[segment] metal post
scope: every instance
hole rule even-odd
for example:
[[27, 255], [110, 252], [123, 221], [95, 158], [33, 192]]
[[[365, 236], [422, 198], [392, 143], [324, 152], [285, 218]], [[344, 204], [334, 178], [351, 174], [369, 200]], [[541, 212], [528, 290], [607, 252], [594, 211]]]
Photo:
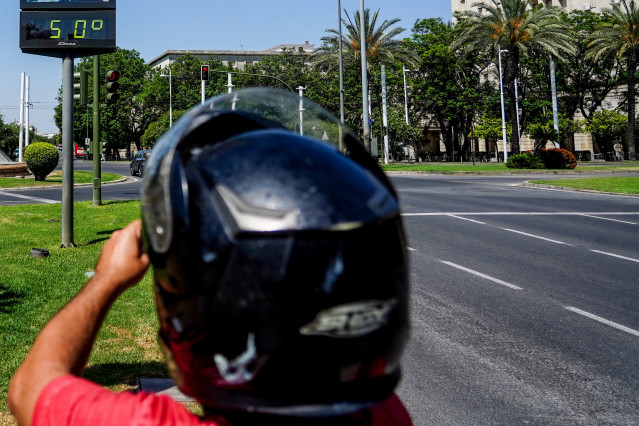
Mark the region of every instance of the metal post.
[[25, 105], [24, 103], [25, 111], [25, 149], [29, 145], [30, 141], [29, 126], [30, 99], [30, 77], [26, 75], [25, 92]]
[[[515, 90], [515, 99], [517, 115], [517, 130], [518, 140], [522, 139], [521, 138], [520, 119], [519, 109], [518, 96], [519, 96], [518, 89], [518, 80], [516, 79], [514, 80]], [[521, 142], [520, 144], [520, 151], [521, 149]]]
[[205, 87], [206, 85], [205, 80], [202, 80], [201, 83], [201, 103], [204, 104], [205, 102]]
[[[559, 131], [558, 108], [557, 94], [556, 77], [556, 65], [553, 59], [551, 57], [550, 62], [550, 71], [551, 83], [552, 101], [553, 119], [554, 129], [559, 137]], [[559, 141], [554, 144], [556, 148], [560, 147]]]
[[305, 135], [304, 134], [303, 125], [304, 125], [303, 116], [304, 109], [303, 98], [303, 92], [305, 88], [301, 86], [298, 87], [300, 101], [299, 99], [299, 115], [300, 127], [299, 131], [301, 136]]
[[101, 167], [102, 149], [100, 137], [100, 55], [95, 55], [93, 59], [93, 144], [93, 206], [101, 206]]
[[504, 153], [504, 162], [507, 162], [508, 157], [507, 148], [507, 133], [505, 113], [505, 106], [504, 95], [503, 80], [502, 69], [501, 52], [507, 52], [507, 50], [501, 50], [498, 45], [498, 58], [499, 66], [500, 88], [501, 104], [502, 126], [502, 133]]
[[385, 66], [381, 64], [381, 73], [382, 95], [383, 125], [385, 133], [384, 136], [384, 163], [387, 164], [389, 163], [389, 141], [388, 128], [387, 105], [387, 98], [386, 77]]
[[24, 100], [25, 78], [25, 74], [23, 71], [21, 74], [21, 84], [20, 88], [21, 92], [20, 96], [19, 117], [19, 157], [18, 161], [21, 163], [24, 162], [23, 156], [24, 144], [24, 134], [23, 130], [24, 122]]
[[233, 85], [232, 82], [232, 73], [229, 72], [228, 75], [228, 85], [227, 83], [228, 93], [231, 94], [232, 92]]
[[342, 29], [341, 0], [338, 0], [339, 32], [338, 48], [339, 50], [338, 54], [339, 56], [339, 69], [340, 91], [340, 120], [343, 125], [345, 121], [344, 102], [344, 83], [343, 60], [342, 32]]
[[62, 96], [62, 142], [63, 146], [62, 185], [62, 240], [61, 247], [67, 248], [74, 247], [73, 236], [73, 181], [74, 177], [73, 164], [73, 156], [74, 152], [73, 145], [73, 85], [74, 61], [72, 57], [65, 57], [63, 60], [62, 81], [63, 85]]
[[169, 79], [170, 105], [170, 128], [172, 128], [173, 121], [172, 102], [172, 70], [173, 69], [169, 68]]
[[367, 65], [366, 48], [366, 28], [365, 17], [364, 0], [360, 0], [360, 28], [361, 38], [360, 42], [361, 46], [361, 68], [362, 90], [362, 95], [363, 109], [362, 113], [363, 117], [363, 134], [364, 144], [370, 153], [371, 151], [371, 132], [369, 118], [368, 85]]
[[404, 85], [405, 105], [405, 120], [407, 125], [409, 125], [408, 105], [407, 94], [407, 90], [406, 73], [406, 69], [404, 65], [403, 68], [403, 73]]

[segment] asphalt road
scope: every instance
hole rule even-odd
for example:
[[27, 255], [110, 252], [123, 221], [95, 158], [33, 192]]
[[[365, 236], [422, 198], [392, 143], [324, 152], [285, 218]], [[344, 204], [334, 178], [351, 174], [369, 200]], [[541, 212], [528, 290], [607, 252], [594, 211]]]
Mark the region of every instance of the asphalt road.
[[399, 392], [418, 425], [527, 424], [639, 424], [639, 245], [639, 198], [524, 188], [518, 185], [528, 177], [470, 177], [408, 176], [392, 178], [400, 193], [411, 256], [412, 301], [412, 338], [404, 362], [404, 378]]
[[[639, 424], [639, 231], [639, 197], [618, 196], [576, 192], [564, 192], [522, 187], [521, 183], [536, 176], [479, 176], [395, 175], [391, 178], [399, 191], [411, 259], [412, 301], [412, 339], [406, 351], [403, 380], [398, 391], [418, 425], [533, 424]], [[59, 201], [61, 189], [0, 191], [0, 205], [30, 202]], [[141, 181], [136, 178], [124, 184], [103, 185], [103, 199], [139, 199]], [[102, 169], [128, 175], [128, 163], [105, 163]], [[75, 188], [75, 201], [91, 200], [91, 187]], [[78, 162], [76, 168], [90, 167], [90, 163]]]

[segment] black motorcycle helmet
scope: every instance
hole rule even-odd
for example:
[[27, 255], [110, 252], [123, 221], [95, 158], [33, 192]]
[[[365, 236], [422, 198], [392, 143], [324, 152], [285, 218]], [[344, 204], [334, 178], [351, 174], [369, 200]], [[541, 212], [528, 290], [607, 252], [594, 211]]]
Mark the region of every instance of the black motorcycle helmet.
[[211, 409], [306, 417], [337, 416], [361, 410], [390, 396], [400, 377], [400, 357], [408, 335], [408, 279], [406, 246], [396, 193], [379, 167], [356, 138], [325, 110], [288, 92], [260, 88], [248, 89], [215, 98], [187, 113], [154, 147], [145, 171], [142, 199], [144, 241], [153, 266], [161, 342], [171, 374], [181, 390]]

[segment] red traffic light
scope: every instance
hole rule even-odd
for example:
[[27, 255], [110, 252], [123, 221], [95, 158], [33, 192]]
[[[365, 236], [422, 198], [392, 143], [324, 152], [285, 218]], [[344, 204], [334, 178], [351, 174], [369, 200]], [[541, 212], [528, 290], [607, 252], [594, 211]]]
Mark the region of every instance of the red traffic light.
[[107, 80], [110, 82], [114, 82], [118, 80], [119, 78], [119, 72], [111, 70], [107, 72]]

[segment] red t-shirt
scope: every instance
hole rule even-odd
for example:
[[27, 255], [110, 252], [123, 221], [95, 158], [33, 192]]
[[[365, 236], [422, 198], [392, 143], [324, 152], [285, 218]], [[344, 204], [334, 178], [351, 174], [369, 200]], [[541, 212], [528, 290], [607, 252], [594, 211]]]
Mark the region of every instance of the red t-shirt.
[[[220, 426], [219, 423], [203, 420], [187, 411], [182, 405], [165, 395], [150, 394], [145, 392], [135, 393], [128, 392], [114, 393], [90, 381], [73, 376], [64, 376], [54, 380], [45, 387], [37, 401], [33, 418], [33, 426], [88, 425], [92, 426], [111, 425], [133, 425], [137, 426], [152, 425], [211, 425]], [[394, 395], [387, 400], [370, 409], [373, 420], [371, 426], [406, 426], [413, 425], [410, 417], [399, 399]]]

